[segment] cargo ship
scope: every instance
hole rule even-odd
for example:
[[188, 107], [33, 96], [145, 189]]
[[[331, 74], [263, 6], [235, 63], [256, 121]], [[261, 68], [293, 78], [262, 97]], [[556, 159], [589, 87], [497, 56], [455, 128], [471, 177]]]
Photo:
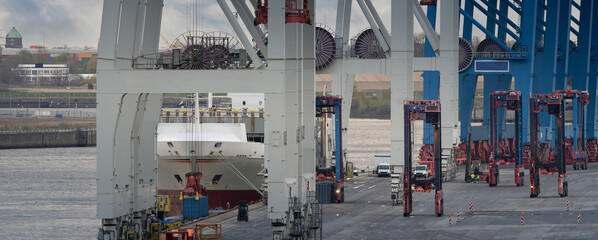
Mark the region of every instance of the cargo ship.
[[[217, 107], [204, 107], [197, 105], [190, 109], [167, 109], [163, 110], [157, 132], [158, 182], [158, 194], [171, 196], [172, 201], [169, 216], [182, 215], [183, 203], [179, 197], [187, 183], [186, 174], [193, 172], [201, 172], [200, 182], [207, 193], [209, 210], [225, 210], [238, 205], [240, 201], [251, 202], [263, 198], [260, 189], [264, 180], [264, 155], [263, 132], [263, 108], [258, 107], [257, 111], [242, 106], [255, 106], [235, 95], [236, 101], [219, 101], [231, 104]], [[231, 106], [240, 101], [240, 110], [233, 110]], [[203, 102], [196, 97], [195, 102]], [[254, 96], [249, 99], [259, 99]], [[258, 104], [264, 103], [262, 99]], [[213, 106], [209, 102], [207, 106]]]

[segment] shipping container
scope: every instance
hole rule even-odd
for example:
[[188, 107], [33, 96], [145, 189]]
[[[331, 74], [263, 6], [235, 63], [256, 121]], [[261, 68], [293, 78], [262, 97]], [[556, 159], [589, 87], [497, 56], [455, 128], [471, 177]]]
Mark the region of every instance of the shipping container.
[[318, 182], [316, 185], [316, 196], [317, 198], [319, 203], [324, 203], [322, 204], [328, 203], [332, 203], [335, 199], [335, 193], [334, 182], [328, 181], [324, 181], [322, 182]]
[[201, 196], [197, 201], [194, 197], [188, 198], [184, 198], [183, 201], [183, 216], [185, 219], [194, 218], [198, 218], [208, 216], [208, 197], [206, 196]]

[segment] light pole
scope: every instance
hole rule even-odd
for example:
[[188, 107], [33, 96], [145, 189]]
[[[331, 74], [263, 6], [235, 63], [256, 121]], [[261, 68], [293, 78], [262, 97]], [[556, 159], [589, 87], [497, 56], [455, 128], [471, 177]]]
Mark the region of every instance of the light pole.
[[12, 117], [13, 112], [12, 111], [12, 75], [9, 79], [9, 104], [10, 114]]
[[70, 107], [71, 109], [70, 102], [71, 98], [70, 91], [70, 78], [68, 81], [67, 92], [68, 90], [68, 115], [70, 118], [70, 109], [71, 111]]
[[40, 84], [41, 86], [39, 75], [39, 70], [36, 70], [37, 81], [38, 85], [38, 118], [41, 114], [41, 91], [40, 86], [41, 88]]

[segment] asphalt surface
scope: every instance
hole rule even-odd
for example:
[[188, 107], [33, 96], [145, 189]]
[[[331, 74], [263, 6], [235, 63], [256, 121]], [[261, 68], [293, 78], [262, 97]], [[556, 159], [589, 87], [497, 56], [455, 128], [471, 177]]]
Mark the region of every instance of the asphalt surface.
[[[537, 198], [529, 198], [529, 177], [526, 169], [525, 186], [517, 187], [514, 183], [512, 166], [500, 166], [500, 181], [497, 187], [490, 188], [487, 183], [464, 183], [462, 168], [455, 179], [443, 184], [444, 192], [444, 216], [438, 218], [434, 212], [434, 192], [424, 193], [414, 193], [413, 211], [410, 217], [403, 217], [402, 205], [392, 206], [390, 199], [390, 179], [361, 176], [347, 181], [345, 192], [345, 202], [341, 204], [325, 204], [322, 231], [323, 239], [551, 239], [598, 239], [598, 189], [595, 185], [598, 179], [598, 163], [591, 163], [588, 170], [574, 171], [568, 166], [569, 184], [569, 196], [561, 198], [557, 193], [557, 175], [541, 175], [541, 192]], [[237, 222], [235, 211], [203, 220], [203, 222], [222, 222], [223, 239], [272, 239], [272, 230], [265, 205], [259, 203], [250, 206], [249, 222]], [[468, 214], [469, 203], [473, 203], [473, 212]], [[523, 211], [525, 222], [521, 225], [521, 215]], [[581, 214], [581, 224], [577, 220], [577, 213]], [[452, 217], [452, 224], [449, 224], [449, 212]], [[569, 199], [569, 211], [565, 208]], [[457, 223], [457, 211], [461, 220]]]

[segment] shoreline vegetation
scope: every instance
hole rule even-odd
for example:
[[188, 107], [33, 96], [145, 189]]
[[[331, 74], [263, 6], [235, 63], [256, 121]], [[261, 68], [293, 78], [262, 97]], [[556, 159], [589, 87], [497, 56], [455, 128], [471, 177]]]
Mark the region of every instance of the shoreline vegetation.
[[350, 118], [373, 119], [390, 119], [390, 89], [387, 89], [381, 92], [361, 92], [354, 88], [352, 103], [351, 108]]

